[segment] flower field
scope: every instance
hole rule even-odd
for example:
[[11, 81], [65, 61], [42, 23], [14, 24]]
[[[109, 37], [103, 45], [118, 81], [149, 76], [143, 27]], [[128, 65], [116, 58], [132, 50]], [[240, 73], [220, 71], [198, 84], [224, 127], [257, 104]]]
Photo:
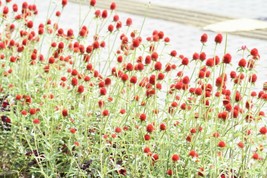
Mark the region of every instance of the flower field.
[[[134, 19], [130, 18], [123, 22], [115, 9], [119, 4], [111, 3], [110, 8], [105, 10], [96, 8], [96, 0], [88, 0], [88, 14], [81, 20], [77, 29], [60, 27], [60, 18], [69, 12], [63, 10], [69, 5], [67, 0], [59, 0], [49, 4], [55, 9], [42, 19], [42, 23], [35, 23], [38, 16], [38, 7], [25, 1], [18, 4], [5, 0], [0, 3], [1, 20], [0, 33], [0, 108], [0, 177], [145, 177], [216, 177], [225, 178], [266, 177], [267, 133], [266, 119], [267, 83], [257, 82], [257, 67], [263, 62], [257, 48], [242, 46], [238, 51], [243, 57], [236, 60], [227, 50], [227, 34], [219, 34], [210, 37], [205, 33], [196, 40], [202, 47], [189, 57], [174, 49], [170, 50], [171, 40], [163, 31], [155, 30], [148, 36], [143, 36], [140, 30], [131, 29]], [[214, 51], [206, 52], [207, 41], [212, 41]], [[218, 51], [218, 46], [223, 46], [225, 51]]]

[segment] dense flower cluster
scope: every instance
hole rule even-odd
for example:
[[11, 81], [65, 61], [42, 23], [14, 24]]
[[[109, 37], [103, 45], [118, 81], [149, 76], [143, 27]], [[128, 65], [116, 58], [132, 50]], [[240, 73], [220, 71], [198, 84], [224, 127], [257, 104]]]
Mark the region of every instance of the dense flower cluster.
[[[39, 11], [36, 5], [25, 2], [19, 5], [7, 0], [1, 5], [0, 72], [1, 81], [0, 88], [1, 119], [0, 124], [0, 172], [17, 171], [20, 176], [55, 177], [111, 177], [122, 176], [135, 177], [164, 176], [187, 177], [256, 177], [263, 176], [267, 167], [266, 139], [267, 131], [264, 105], [267, 100], [267, 88], [264, 84], [263, 90], [254, 89], [257, 78], [255, 67], [260, 59], [259, 50], [242, 47], [243, 58], [234, 60], [231, 54], [227, 52], [221, 56], [215, 52], [213, 56], [208, 55], [204, 48], [211, 36], [204, 34], [200, 37], [201, 51], [194, 53], [191, 57], [180, 54], [175, 50], [165, 50], [171, 39], [162, 31], [156, 30], [146, 37], [141, 36], [139, 30], [132, 30], [133, 19], [128, 18], [124, 22], [116, 12], [117, 4], [112, 2], [109, 10], [100, 10], [96, 8], [97, 4], [96, 0], [90, 0], [88, 5], [91, 25], [81, 24], [77, 32], [73, 29], [62, 29], [58, 23], [69, 1], [63, 0], [56, 6], [53, 18], [45, 19], [43, 23], [37, 24], [34, 20]], [[223, 34], [217, 34], [214, 38], [215, 49], [224, 42]], [[237, 61], [237, 68], [231, 68], [232, 61]]]

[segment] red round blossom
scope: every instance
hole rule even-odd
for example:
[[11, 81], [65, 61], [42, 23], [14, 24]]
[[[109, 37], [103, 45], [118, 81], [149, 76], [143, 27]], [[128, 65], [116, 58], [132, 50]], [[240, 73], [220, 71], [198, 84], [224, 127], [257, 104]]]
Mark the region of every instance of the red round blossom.
[[196, 151], [192, 150], [189, 152], [189, 156], [194, 157], [198, 157], [198, 153]]
[[132, 19], [131, 18], [127, 18], [126, 22], [126, 26], [131, 26], [132, 24]]
[[259, 132], [262, 134], [267, 134], [267, 127], [264, 126], [260, 128]]
[[121, 133], [122, 131], [123, 130], [119, 127], [116, 127], [115, 130], [116, 133]]
[[69, 116], [68, 115], [68, 110], [67, 109], [63, 109], [62, 112], [63, 117]]
[[157, 161], [159, 158], [158, 154], [155, 154], [155, 152], [152, 156], [153, 161]]
[[62, 0], [62, 5], [63, 7], [67, 5], [68, 1], [69, 0]]
[[145, 140], [148, 141], [150, 140], [150, 135], [149, 134], [145, 134], [144, 137]]
[[199, 58], [202, 62], [203, 61], [206, 59], [206, 53], [205, 52], [201, 52], [199, 56]]
[[166, 173], [167, 175], [172, 176], [173, 175], [173, 171], [170, 169], [168, 169]]
[[181, 65], [188, 65], [189, 61], [189, 59], [185, 57], [186, 58], [183, 58], [181, 63], [183, 64]]
[[258, 57], [259, 55], [258, 50], [255, 48], [253, 48], [250, 52], [250, 54], [254, 57]]
[[217, 34], [215, 37], [214, 41], [217, 43], [220, 43], [218, 44], [222, 43], [223, 38], [222, 34]]
[[212, 58], [210, 58], [206, 60], [206, 66], [211, 67], [215, 66], [214, 65], [214, 59]]
[[146, 127], [146, 131], [150, 133], [153, 132], [154, 128], [155, 127], [151, 124], [148, 124]]
[[239, 67], [246, 67], [246, 61], [243, 57], [241, 60], [240, 58], [239, 64], [238, 62]]
[[251, 74], [249, 77], [249, 82], [254, 83], [257, 81], [257, 75], [255, 74]]
[[139, 118], [141, 121], [145, 121], [146, 119], [146, 114], [142, 113], [143, 114], [140, 114]]
[[72, 134], [75, 134], [77, 130], [78, 129], [72, 128], [69, 129]]
[[78, 85], [78, 90], [76, 90], [80, 93], [83, 93], [84, 91], [84, 87], [85, 86], [81, 85], [79, 87]]
[[180, 158], [178, 154], [173, 154], [172, 157], [172, 161], [177, 162]]
[[95, 6], [96, 4], [96, 0], [90, 0], [90, 4], [91, 6]]
[[232, 58], [232, 56], [228, 53], [224, 55], [223, 59], [223, 63], [229, 64], [231, 62]]
[[205, 32], [201, 37], [200, 41], [202, 42], [200, 43], [206, 43], [208, 39], [208, 36]]
[[106, 88], [102, 87], [101, 89], [100, 87], [100, 95], [106, 95], [107, 91], [106, 92]]
[[174, 50], [170, 52], [170, 54], [172, 57], [176, 57], [177, 53], [176, 50]]
[[38, 118], [34, 118], [36, 119], [33, 119], [33, 123], [36, 124], [40, 124], [40, 120]]
[[259, 153], [254, 153], [252, 156], [253, 159], [256, 160], [260, 159], [259, 155], [257, 154]]
[[165, 123], [161, 123], [160, 126], [160, 130], [164, 131], [165, 129], [166, 131], [166, 124]]
[[108, 116], [109, 115], [109, 111], [105, 109], [105, 110], [102, 111], [102, 115], [104, 116]]
[[110, 9], [113, 10], [117, 9], [116, 8], [116, 3], [114, 2], [113, 1], [110, 5]]
[[130, 82], [134, 84], [138, 83], [137, 82], [137, 77], [135, 76], [133, 76], [130, 78]]
[[239, 143], [237, 144], [239, 148], [244, 148], [244, 146], [245, 146], [243, 142], [239, 141], [241, 142], [237, 142]]
[[150, 148], [148, 147], [146, 147], [143, 149], [144, 153], [148, 153], [151, 152]]
[[154, 66], [155, 70], [161, 70], [162, 69], [162, 65], [161, 62], [157, 61], [159, 62], [156, 62]]
[[226, 143], [224, 141], [220, 141], [218, 144], [218, 147], [222, 148], [226, 147]]

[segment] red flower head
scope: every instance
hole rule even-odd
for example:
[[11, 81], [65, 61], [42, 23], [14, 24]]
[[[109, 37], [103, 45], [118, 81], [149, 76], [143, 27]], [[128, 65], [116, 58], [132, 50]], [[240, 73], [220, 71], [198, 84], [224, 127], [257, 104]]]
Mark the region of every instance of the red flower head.
[[224, 141], [220, 141], [218, 144], [218, 147], [222, 148], [226, 147], [226, 143]]
[[166, 131], [166, 124], [165, 123], [161, 123], [160, 126], [160, 130], [164, 131], [165, 129]]
[[155, 70], [161, 70], [162, 69], [162, 65], [161, 62], [157, 61], [159, 62], [156, 62], [154, 66]]
[[204, 43], [203, 44], [207, 42], [208, 38], [208, 36], [205, 32], [201, 37], [200, 41], [202, 42], [200, 43]]
[[224, 55], [223, 59], [223, 63], [229, 64], [231, 62], [232, 56], [228, 53]]
[[257, 49], [255, 48], [253, 48], [250, 52], [251, 55], [255, 58], [259, 57], [259, 54]]
[[172, 176], [173, 175], [173, 171], [170, 169], [168, 169], [166, 173], [167, 175]]
[[131, 26], [132, 24], [132, 19], [131, 18], [127, 18], [126, 22], [126, 26]]
[[239, 148], [244, 148], [244, 146], [245, 146], [243, 142], [242, 143], [241, 141], [237, 144]]
[[62, 112], [63, 117], [69, 116], [68, 115], [68, 110], [67, 109], [63, 109]]
[[256, 160], [260, 159], [259, 155], [257, 154], [259, 153], [254, 153], [252, 156], [253, 159]]
[[259, 131], [261, 134], [267, 134], [267, 127], [263, 126], [265, 127], [261, 127]]
[[189, 156], [194, 157], [198, 157], [198, 153], [196, 151], [192, 150], [189, 152]]
[[241, 60], [240, 58], [239, 64], [238, 62], [239, 67], [246, 67], [246, 63], [247, 63], [245, 59], [243, 57]]
[[104, 116], [108, 116], [109, 115], [109, 111], [107, 110], [103, 110], [102, 115]]
[[83, 93], [84, 91], [84, 87], [85, 86], [81, 85], [79, 86], [77, 91], [80, 93]]
[[146, 114], [142, 113], [143, 114], [140, 114], [139, 118], [141, 121], [145, 121], [146, 119]]
[[178, 154], [173, 154], [172, 157], [172, 161], [177, 162], [180, 158]]
[[69, 129], [72, 134], [75, 134], [77, 130], [75, 128], [71, 128]]
[[36, 119], [33, 119], [33, 123], [36, 124], [40, 124], [40, 120], [38, 118], [34, 118]]
[[147, 132], [149, 132], [149, 133], [153, 132], [154, 128], [155, 127], [151, 124], [148, 124], [146, 128]]
[[67, 5], [68, 1], [69, 0], [62, 0], [62, 6], [65, 7]]
[[214, 40], [215, 42], [220, 44], [222, 42], [223, 38], [222, 34], [217, 34]]
[[115, 10], [116, 8], [116, 3], [114, 2], [112, 2], [110, 6], [111, 11], [112, 10]]
[[96, 4], [96, 0], [91, 0], [90, 3], [91, 6], [95, 6]]

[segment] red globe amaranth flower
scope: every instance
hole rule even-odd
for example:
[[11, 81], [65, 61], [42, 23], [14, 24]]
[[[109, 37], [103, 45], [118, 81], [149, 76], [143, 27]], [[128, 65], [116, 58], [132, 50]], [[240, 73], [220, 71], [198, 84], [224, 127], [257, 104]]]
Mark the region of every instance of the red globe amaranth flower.
[[36, 114], [37, 110], [35, 108], [31, 108], [29, 111], [30, 114], [32, 115]]
[[223, 63], [229, 64], [231, 62], [232, 58], [232, 56], [228, 53], [224, 55], [223, 59]]
[[82, 85], [78, 86], [78, 91], [77, 89], [78, 93], [83, 93], [84, 91], [84, 87], [85, 86]]
[[239, 67], [246, 67], [246, 63], [247, 63], [245, 59], [243, 57], [241, 60], [240, 58], [239, 64], [238, 62]]
[[67, 109], [63, 109], [62, 112], [63, 117], [69, 116], [68, 115], [68, 110]]
[[254, 83], [257, 81], [257, 75], [255, 74], [251, 74], [249, 77], [249, 82]]
[[131, 26], [132, 24], [132, 19], [131, 18], [127, 18], [126, 22], [126, 26]]
[[170, 54], [172, 57], [176, 57], [177, 56], [177, 52], [174, 50], [170, 52]]
[[150, 148], [149, 147], [145, 147], [143, 150], [144, 153], [147, 153], [151, 152]]
[[203, 44], [207, 42], [208, 38], [208, 36], [205, 32], [201, 37], [200, 41], [202, 42], [200, 43], [204, 43]]
[[36, 119], [33, 119], [33, 123], [36, 124], [40, 124], [40, 120], [38, 118], [34, 118]]
[[253, 159], [256, 160], [260, 159], [259, 155], [257, 154], [259, 153], [254, 153], [252, 156]]
[[101, 89], [100, 87], [100, 95], [106, 95], [107, 91], [106, 92], [106, 88], [102, 87]]
[[157, 161], [159, 158], [158, 154], [154, 153], [152, 156], [152, 160], [155, 161]]
[[162, 68], [162, 66], [161, 61], [160, 63], [159, 61], [155, 63], [154, 68], [156, 70], [161, 70]]
[[191, 158], [198, 157], [198, 153], [196, 151], [192, 150], [189, 152], [189, 156], [193, 157]]
[[143, 114], [140, 114], [139, 118], [141, 121], [145, 121], [146, 119], [146, 114], [142, 113]]
[[145, 140], [148, 141], [149, 141], [151, 137], [150, 136], [149, 134], [145, 134], [144, 137]]
[[62, 0], [62, 6], [65, 7], [67, 5], [68, 1], [69, 0]]
[[96, 0], [90, 0], [90, 4], [91, 6], [95, 6], [96, 4]]
[[166, 131], [166, 124], [165, 123], [161, 123], [160, 126], [160, 130], [164, 131], [165, 129]]
[[215, 37], [214, 41], [219, 44], [222, 43], [223, 38], [222, 34], [217, 34]]
[[177, 162], [180, 158], [178, 154], [173, 154], [172, 157], [172, 161]]
[[109, 114], [109, 111], [106, 109], [102, 111], [102, 115], [105, 116], [109, 116], [110, 112]]
[[27, 23], [27, 27], [30, 28], [34, 27], [33, 26], [33, 22], [32, 21], [28, 21]]
[[123, 130], [119, 127], [116, 127], [115, 130], [116, 133], [121, 133], [122, 131]]
[[261, 134], [267, 134], [267, 127], [263, 126], [265, 127], [261, 127], [259, 131]]
[[240, 141], [241, 142], [237, 142], [239, 143], [237, 144], [240, 149], [241, 147], [241, 149], [245, 147], [244, 143]]
[[72, 134], [75, 134], [77, 130], [75, 128], [71, 128], [69, 129]]
[[214, 59], [212, 58], [210, 58], [206, 60], [206, 66], [211, 67], [213, 67], [215, 63], [214, 64]]
[[218, 144], [218, 147], [222, 148], [226, 147], [226, 143], [224, 141], [220, 141]]
[[206, 53], [205, 52], [201, 52], [199, 56], [199, 58], [202, 62], [203, 61], [206, 59]]
[[257, 49], [255, 48], [253, 48], [250, 52], [251, 55], [255, 58], [259, 57], [259, 54]]
[[154, 128], [153, 124], [148, 124], [146, 127], [146, 131], [150, 133], [153, 132]]
[[110, 6], [111, 11], [112, 10], [115, 10], [116, 8], [116, 3], [114, 2], [112, 2]]
[[170, 169], [168, 169], [166, 173], [167, 175], [172, 176], [173, 175], [173, 171]]

